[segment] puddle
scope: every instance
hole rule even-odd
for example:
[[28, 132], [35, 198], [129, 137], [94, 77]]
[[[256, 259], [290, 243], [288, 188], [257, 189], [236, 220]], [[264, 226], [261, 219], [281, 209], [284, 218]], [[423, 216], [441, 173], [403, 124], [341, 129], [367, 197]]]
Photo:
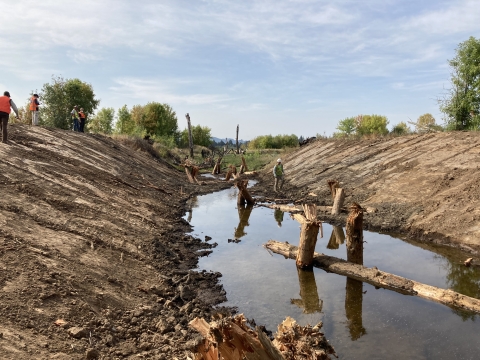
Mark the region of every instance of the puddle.
[[[479, 317], [470, 313], [465, 313], [427, 300], [382, 289], [377, 290], [371, 285], [317, 269], [310, 272], [298, 271], [293, 260], [285, 259], [279, 255], [270, 253], [261, 246], [271, 239], [289, 242], [298, 246], [300, 225], [284, 213], [265, 208], [236, 208], [236, 189], [229, 189], [193, 199], [191, 203], [192, 209], [185, 217], [194, 227], [192, 234], [201, 238], [207, 235], [219, 244], [211, 255], [200, 259], [199, 268], [223, 273], [221, 281], [227, 293], [228, 302], [222, 305], [238, 307], [239, 312], [274, 331], [287, 315], [293, 317], [302, 325], [323, 322], [326, 336], [334, 346], [341, 359], [477, 359], [480, 348], [480, 324]], [[442, 288], [449, 288], [467, 295], [480, 298], [480, 268], [465, 268], [460, 261], [464, 256], [442, 247], [424, 248], [385, 234], [364, 232], [364, 265], [368, 267], [375, 266], [382, 270]], [[323, 223], [324, 237], [318, 239], [315, 251], [346, 259], [346, 250], [341, 234], [344, 230]], [[235, 238], [242, 241], [236, 243], [227, 241]]]

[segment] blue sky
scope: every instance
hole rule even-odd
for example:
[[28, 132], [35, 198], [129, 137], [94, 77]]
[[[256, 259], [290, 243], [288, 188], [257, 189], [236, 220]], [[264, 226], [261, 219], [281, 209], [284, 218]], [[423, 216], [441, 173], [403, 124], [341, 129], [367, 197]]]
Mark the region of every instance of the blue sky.
[[55, 75], [83, 80], [92, 84], [102, 107], [120, 107], [156, 101], [169, 103], [177, 113], [180, 129], [185, 127], [185, 113], [190, 113], [193, 124], [209, 126], [216, 137], [234, 137], [236, 125], [240, 123], [240, 137], [247, 139], [262, 134], [295, 134], [299, 135], [332, 134], [340, 119], [361, 114], [380, 114], [388, 116], [391, 126], [401, 121], [415, 120], [428, 111], [442, 124], [437, 99], [449, 85], [448, 59], [454, 58], [456, 45], [472, 36], [480, 37], [480, 5], [478, 0], [441, 1], [379, 0], [349, 1], [274, 0], [240, 1], [207, 0], [203, 1], [166, 0], [158, 1], [143, 0], [11, 1], [0, 0], [3, 9], [0, 15], [0, 89], [8, 89], [17, 103], [25, 102], [31, 91], [38, 90]]

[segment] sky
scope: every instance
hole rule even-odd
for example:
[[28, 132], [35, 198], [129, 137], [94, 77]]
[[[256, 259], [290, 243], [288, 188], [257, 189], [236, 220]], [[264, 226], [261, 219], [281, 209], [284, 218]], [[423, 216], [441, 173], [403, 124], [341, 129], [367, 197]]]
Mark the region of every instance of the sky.
[[38, 91], [55, 76], [80, 79], [92, 85], [102, 107], [117, 108], [156, 101], [170, 104], [177, 113], [180, 130], [186, 126], [185, 114], [189, 113], [193, 125], [209, 126], [216, 137], [233, 137], [239, 123], [241, 139], [250, 139], [258, 135], [295, 134], [299, 136], [331, 135], [341, 119], [362, 114], [378, 114], [388, 116], [389, 128], [402, 121], [414, 121], [424, 113], [432, 113], [439, 123], [444, 123], [437, 102], [450, 86], [450, 70], [448, 60], [454, 58], [456, 46], [471, 36], [480, 38], [480, 5], [478, 0], [365, 0], [361, 1], [285, 0], [197, 0], [93, 0], [0, 1], [2, 8], [0, 15], [0, 89], [9, 91], [17, 105], [26, 102], [32, 92]]

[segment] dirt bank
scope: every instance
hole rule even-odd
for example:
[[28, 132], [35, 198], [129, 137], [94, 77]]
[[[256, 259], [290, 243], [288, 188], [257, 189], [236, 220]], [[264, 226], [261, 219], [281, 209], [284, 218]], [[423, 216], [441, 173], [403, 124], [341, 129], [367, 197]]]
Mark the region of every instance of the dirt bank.
[[[480, 169], [480, 134], [472, 132], [455, 132], [405, 136], [393, 138], [357, 141], [353, 140], [319, 140], [301, 148], [285, 157], [286, 185], [282, 194], [275, 197], [316, 199], [319, 205], [333, 205], [327, 183], [328, 179], [337, 179], [346, 192], [346, 203], [358, 202], [375, 210], [365, 216], [365, 225], [368, 229], [402, 233], [418, 240], [452, 245], [474, 253], [480, 251]], [[256, 190], [259, 194], [274, 196], [270, 184], [273, 184], [271, 169], [265, 169], [261, 175], [262, 180]], [[335, 218], [324, 212], [321, 217], [332, 223], [345, 223], [345, 215]], [[313, 192], [317, 197], [309, 196]]]
[[212, 246], [203, 240], [184, 235], [190, 228], [182, 218], [185, 201], [195, 193], [213, 191], [229, 185], [211, 180], [199, 187], [185, 183], [185, 175], [167, 164], [143, 152], [133, 150], [106, 137], [12, 124], [9, 128], [10, 145], [0, 144], [0, 180], [2, 191], [0, 204], [0, 359], [58, 359], [113, 358], [183, 359], [185, 352], [194, 342], [197, 334], [188, 328], [187, 322], [196, 316], [210, 318], [212, 306], [225, 300], [225, 293], [218, 283], [219, 274], [192, 272], [200, 255], [208, 254]]

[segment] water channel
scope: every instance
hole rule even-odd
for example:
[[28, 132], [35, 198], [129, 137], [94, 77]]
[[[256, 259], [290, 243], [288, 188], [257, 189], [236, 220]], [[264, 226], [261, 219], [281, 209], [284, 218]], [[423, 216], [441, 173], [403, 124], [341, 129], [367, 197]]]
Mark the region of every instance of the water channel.
[[[452, 309], [446, 306], [417, 297], [404, 295], [384, 289], [376, 289], [371, 285], [317, 269], [312, 272], [298, 271], [294, 261], [269, 252], [261, 246], [271, 239], [298, 244], [300, 229], [298, 222], [290, 218], [288, 214], [262, 207], [247, 207], [238, 209], [236, 203], [236, 188], [194, 198], [191, 203], [192, 210], [184, 216], [193, 227], [193, 235], [202, 238], [206, 235], [219, 244], [211, 255], [200, 259], [199, 268], [223, 273], [221, 281], [227, 293], [228, 301], [221, 305], [237, 307], [239, 312], [274, 331], [287, 315], [303, 325], [310, 324], [314, 325], [322, 320], [324, 333], [342, 359], [480, 359], [480, 316]], [[480, 269], [476, 267], [466, 268], [460, 261], [454, 250], [437, 247], [428, 248], [384, 234], [364, 232], [364, 265], [368, 267], [375, 266], [382, 270], [442, 288], [449, 288], [469, 296], [480, 298]], [[342, 239], [343, 230], [323, 223], [323, 238], [318, 239], [315, 251], [346, 259], [346, 249]], [[228, 241], [228, 239], [240, 239], [238, 243]]]

